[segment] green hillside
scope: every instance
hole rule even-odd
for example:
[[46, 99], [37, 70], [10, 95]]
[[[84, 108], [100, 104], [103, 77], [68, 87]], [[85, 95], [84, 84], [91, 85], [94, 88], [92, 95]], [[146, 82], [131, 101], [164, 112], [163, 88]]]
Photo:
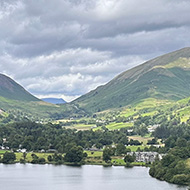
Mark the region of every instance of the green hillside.
[[154, 98], [164, 100], [176, 101], [190, 96], [190, 48], [183, 48], [183, 49], [161, 56], [146, 62], [143, 64], [127, 71], [121, 74], [115, 78], [105, 85], [101, 86], [94, 90], [80, 97], [71, 103], [75, 104], [89, 112], [97, 112], [108, 109], [113, 108], [117, 108], [122, 107], [128, 105], [133, 105], [145, 99], [150, 98]]
[[[10, 78], [2, 74], [0, 74], [0, 109], [2, 113], [7, 113], [6, 115], [8, 118], [11, 114], [10, 120], [15, 119], [21, 118], [27, 118], [33, 120], [40, 120], [43, 118], [49, 119], [50, 118], [56, 119], [66, 117], [78, 116], [78, 114], [83, 115], [84, 113], [85, 112], [81, 111], [75, 106], [67, 104], [58, 106], [58, 105], [51, 104], [40, 100], [28, 92], [21, 86], [13, 80]], [[9, 121], [9, 120], [6, 120], [6, 122]]]
[[68, 117], [66, 118], [72, 117], [76, 117], [85, 115], [84, 111], [81, 110], [72, 105], [68, 104], [60, 105], [56, 105], [48, 103], [41, 101], [25, 101], [9, 99], [0, 96], [0, 110], [7, 114], [5, 115], [8, 116], [12, 115], [15, 117], [10, 120], [21, 120], [25, 118], [29, 119], [33, 121], [40, 121], [45, 119], [47, 121], [50, 119], [54, 119], [52, 120]]
[[13, 80], [10, 78], [2, 74], [0, 74], [0, 96], [9, 99], [25, 101], [41, 101], [35, 97], [28, 92], [21, 86]]

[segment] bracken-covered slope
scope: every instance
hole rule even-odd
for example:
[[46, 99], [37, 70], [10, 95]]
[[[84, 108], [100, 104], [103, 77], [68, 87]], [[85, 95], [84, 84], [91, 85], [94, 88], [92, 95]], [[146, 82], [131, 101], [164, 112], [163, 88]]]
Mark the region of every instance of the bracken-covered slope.
[[184, 98], [190, 96], [190, 48], [184, 48], [179, 50], [156, 58], [146, 62], [141, 65], [124, 72], [115, 78], [105, 85], [101, 86], [94, 90], [80, 97], [72, 102], [82, 108], [89, 112], [95, 112], [104, 110], [112, 108], [116, 108], [137, 103], [147, 98], [151, 98], [171, 100], [179, 100]]
[[28, 92], [21, 86], [13, 80], [10, 78], [2, 74], [0, 74], [0, 96], [5, 98], [10, 99], [24, 101], [41, 101], [35, 97]]

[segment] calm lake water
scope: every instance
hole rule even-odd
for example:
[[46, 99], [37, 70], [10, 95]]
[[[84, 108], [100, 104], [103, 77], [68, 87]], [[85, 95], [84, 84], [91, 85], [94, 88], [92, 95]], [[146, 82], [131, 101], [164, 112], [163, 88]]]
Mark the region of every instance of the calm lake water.
[[148, 175], [148, 168], [142, 167], [136, 167], [128, 169], [123, 167], [113, 167], [91, 166], [74, 167], [68, 166], [41, 165], [33, 165], [29, 164], [23, 165], [22, 164], [6, 165], [0, 164], [0, 189], [3, 190], [53, 190], [126, 190], [124, 189], [131, 190], [185, 190], [185, 187], [180, 187], [173, 185], [157, 180], [153, 178]]

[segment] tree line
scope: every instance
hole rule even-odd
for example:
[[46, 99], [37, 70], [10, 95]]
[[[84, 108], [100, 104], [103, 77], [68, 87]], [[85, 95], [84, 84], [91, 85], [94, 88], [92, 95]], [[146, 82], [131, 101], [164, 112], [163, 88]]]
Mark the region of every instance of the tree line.
[[154, 135], [155, 137], [162, 138], [164, 143], [165, 143], [165, 149], [167, 149], [167, 155], [163, 157], [162, 161], [157, 160], [153, 163], [149, 171], [150, 175], [158, 179], [167, 181], [167, 182], [179, 184], [184, 185], [188, 185], [190, 182], [190, 167], [188, 164], [188, 160], [190, 163], [190, 124], [189, 122], [185, 123], [180, 123], [178, 119], [175, 118], [170, 121], [164, 124], [163, 124], [155, 130]]
[[[57, 150], [57, 152], [61, 153], [65, 153], [74, 146], [80, 146], [84, 149], [90, 148], [95, 146], [100, 149], [104, 146], [115, 144], [132, 145], [140, 145], [141, 143], [136, 140], [129, 140], [127, 136], [128, 134], [127, 129], [116, 130], [114, 131], [110, 131], [106, 129], [102, 131], [102, 130], [95, 131], [91, 130], [85, 131], [78, 131], [74, 129], [67, 129], [57, 124], [48, 123], [46, 124], [42, 124], [29, 121], [25, 121], [23, 122], [18, 122], [10, 124], [4, 125], [0, 125], [0, 142], [4, 147], [8, 147], [14, 150], [21, 149], [25, 149], [28, 151], [36, 151], [53, 149]], [[3, 139], [7, 139], [4, 142]]]

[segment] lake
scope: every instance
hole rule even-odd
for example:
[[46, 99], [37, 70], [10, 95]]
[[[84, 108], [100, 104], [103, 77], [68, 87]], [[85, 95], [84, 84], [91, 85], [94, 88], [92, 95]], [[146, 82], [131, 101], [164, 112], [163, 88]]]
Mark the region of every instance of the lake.
[[6, 165], [0, 164], [0, 190], [16, 190], [14, 189], [22, 190], [126, 190], [124, 189], [131, 190], [185, 190], [185, 187], [181, 187], [157, 180], [149, 176], [148, 171], [150, 169], [143, 167], [126, 168], [124, 167], [114, 167], [92, 166], [87, 165], [80, 167], [74, 167], [62, 165], [61, 166], [47, 165], [18, 164], [10, 165]]

